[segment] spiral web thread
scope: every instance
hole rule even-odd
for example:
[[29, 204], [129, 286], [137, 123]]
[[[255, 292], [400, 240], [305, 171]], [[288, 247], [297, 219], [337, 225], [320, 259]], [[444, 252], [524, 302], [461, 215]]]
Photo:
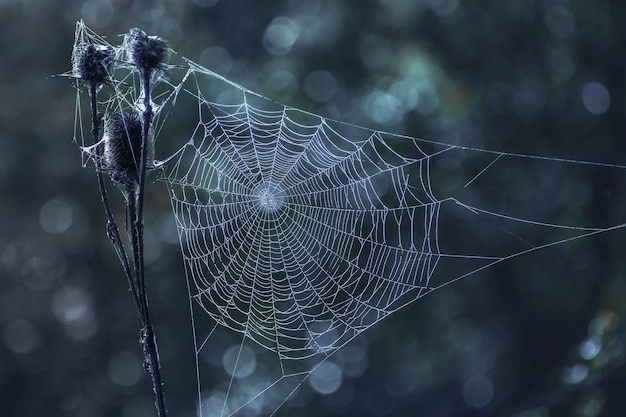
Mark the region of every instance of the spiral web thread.
[[242, 104], [220, 105], [200, 98], [200, 122], [192, 139], [167, 165], [165, 177], [170, 185], [172, 203], [181, 240], [183, 255], [191, 283], [192, 297], [215, 322], [241, 333], [277, 354], [283, 378], [302, 374], [288, 370], [291, 362], [329, 354], [407, 302], [403, 297], [410, 292], [412, 300], [432, 290], [431, 279], [440, 257], [437, 235], [440, 201], [432, 194], [428, 184], [429, 155], [414, 140], [391, 141], [381, 133], [357, 129], [348, 137], [336, 130], [324, 119], [282, 106], [269, 110], [251, 106], [251, 94], [242, 90]]
[[[261, 414], [274, 411], [335, 351], [391, 313], [430, 292], [503, 261], [530, 252], [608, 230], [604, 228], [566, 226], [502, 214], [475, 206], [443, 191], [442, 167], [453, 160], [467, 165], [465, 183], [456, 194], [476, 200], [474, 188], [498, 166], [515, 165], [515, 161], [575, 165], [579, 162], [464, 148], [349, 125], [275, 103], [190, 63], [194, 87], [186, 91], [197, 99], [198, 123], [188, 143], [165, 163], [164, 178], [168, 185], [189, 281], [192, 304], [217, 324], [242, 334], [240, 347], [235, 348], [230, 380], [219, 397], [214, 391], [201, 407], [207, 414], [231, 415], [252, 406]], [[271, 383], [257, 383], [255, 394], [246, 394], [254, 384], [236, 372], [250, 365], [243, 347], [251, 342], [275, 354], [277, 372]], [[495, 242], [457, 250], [454, 242], [440, 242], [440, 230], [448, 222], [461, 219]], [[197, 335], [198, 356], [210, 343], [216, 327]], [[214, 82], [228, 86], [220, 96]], [[279, 393], [262, 399], [271, 389]]]
[[[355, 126], [279, 104], [246, 89], [184, 58], [180, 66], [171, 66], [156, 88], [157, 130], [167, 131], [168, 120], [174, 124], [174, 140], [183, 132], [183, 146], [155, 166], [168, 186], [186, 270], [195, 341], [200, 416], [274, 414], [338, 349], [393, 312], [435, 290], [501, 262], [531, 252], [611, 230], [623, 228], [624, 224], [595, 227], [568, 226], [544, 219], [567, 218], [558, 211], [573, 205], [566, 201], [529, 201], [529, 207], [546, 204], [545, 217], [536, 219], [521, 209], [518, 216], [486, 208], [495, 197], [485, 183], [544, 164], [558, 166], [553, 172], [558, 181], [573, 170], [595, 169], [622, 170], [624, 166], [522, 155], [439, 143]], [[105, 105], [114, 110], [137, 106], [138, 82], [122, 64]], [[223, 367], [229, 376], [224, 383], [205, 382], [203, 371], [218, 345], [226, 350], [230, 342], [220, 341], [220, 329], [228, 328], [241, 337], [223, 356]], [[87, 162], [95, 158], [85, 142], [78, 98], [76, 130]], [[76, 33], [109, 45], [83, 26]]]

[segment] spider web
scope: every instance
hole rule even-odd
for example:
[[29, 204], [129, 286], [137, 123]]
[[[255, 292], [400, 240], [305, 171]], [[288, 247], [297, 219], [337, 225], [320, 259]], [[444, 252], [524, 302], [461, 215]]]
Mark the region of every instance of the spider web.
[[[241, 334], [241, 343], [232, 345], [222, 364], [232, 378], [219, 389], [202, 393], [201, 412], [205, 415], [262, 414], [275, 412], [314, 371], [332, 380], [326, 361], [336, 350], [390, 314], [433, 291], [503, 261], [531, 252], [609, 230], [611, 227], [576, 227], [496, 212], [474, 204], [492, 198], [481, 186], [522, 163], [528, 165], [554, 164], [584, 167], [585, 163], [468, 148], [432, 142], [346, 124], [277, 103], [234, 84], [189, 61], [192, 86], [184, 91], [196, 99], [198, 122], [188, 142], [163, 164], [186, 266], [192, 307], [198, 309], [194, 317], [198, 358], [210, 349], [217, 328], [225, 327]], [[468, 241], [441, 241], [451, 235], [450, 230], [456, 235], [476, 236]], [[557, 204], [549, 209], [548, 218], [564, 208]], [[207, 315], [216, 325], [201, 330]], [[451, 189], [448, 184], [461, 175], [464, 181]], [[463, 174], [450, 172], [450, 165], [462, 166]], [[256, 364], [274, 362], [271, 371]]]
[[[184, 145], [156, 165], [168, 187], [186, 271], [196, 355], [199, 416], [274, 414], [307, 379], [316, 378], [331, 386], [341, 381], [341, 371], [329, 358], [342, 346], [392, 313], [431, 292], [511, 258], [626, 226], [622, 223], [587, 227], [575, 225], [580, 204], [559, 194], [558, 181], [589, 169], [624, 169], [620, 166], [501, 152], [434, 142], [355, 126], [283, 105], [246, 89], [184, 58], [180, 66], [171, 66], [154, 91], [158, 131], [183, 139]], [[122, 64], [105, 106], [117, 110], [137, 106], [139, 82]], [[550, 191], [550, 200], [533, 190], [525, 197], [507, 198], [507, 184], [532, 171], [553, 174], [537, 183]], [[82, 26], [80, 33], [118, 51]], [[82, 138], [86, 162], [95, 158]], [[83, 138], [80, 112], [77, 104], [77, 130]], [[219, 369], [224, 380], [212, 376], [210, 370]]]

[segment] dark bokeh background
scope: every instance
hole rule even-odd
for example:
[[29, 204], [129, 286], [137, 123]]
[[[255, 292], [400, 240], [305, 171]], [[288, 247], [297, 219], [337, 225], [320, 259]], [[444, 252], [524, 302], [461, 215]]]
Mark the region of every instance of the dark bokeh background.
[[[78, 18], [116, 44], [116, 36], [135, 26], [166, 38], [175, 50], [245, 86], [277, 100], [338, 119], [410, 135], [490, 149], [625, 164], [626, 14], [622, 1], [577, 1], [460, 0], [272, 1], [233, 0], [89, 1], [1, 0], [0, 9], [0, 416], [152, 416], [150, 384], [141, 370], [137, 322], [118, 263], [104, 233], [104, 219], [92, 170], [81, 168], [79, 151], [73, 143], [75, 91], [67, 79], [47, 77], [68, 70], [75, 22]], [[626, 271], [623, 229], [524, 257], [489, 269], [428, 296], [377, 326], [354, 342], [367, 351], [367, 368], [346, 377], [340, 391], [286, 407], [284, 415], [401, 416], [623, 416], [626, 384]], [[164, 184], [156, 183], [148, 200], [147, 227], [150, 298], [161, 348], [168, 404], [173, 416], [192, 416], [196, 394], [190, 323], [182, 263], [171, 231]], [[601, 226], [625, 222], [625, 170], [600, 170], [574, 183], [573, 193], [581, 192], [578, 224]], [[549, 173], [522, 175], [501, 191], [516, 196]], [[122, 213], [121, 200], [114, 205]]]

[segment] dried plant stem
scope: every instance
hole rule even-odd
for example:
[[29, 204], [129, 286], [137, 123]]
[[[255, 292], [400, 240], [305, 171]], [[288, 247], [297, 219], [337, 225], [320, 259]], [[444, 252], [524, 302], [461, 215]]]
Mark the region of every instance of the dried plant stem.
[[140, 340], [145, 358], [144, 364], [147, 371], [151, 376], [154, 391], [156, 399], [156, 406], [159, 417], [166, 417], [166, 410], [162, 382], [160, 372], [160, 365], [156, 341], [150, 318], [145, 283], [143, 224], [143, 209], [146, 171], [147, 167], [148, 145], [149, 135], [153, 113], [151, 103], [150, 80], [151, 72], [144, 69], [141, 71], [143, 94], [143, 115], [141, 153], [138, 176], [138, 185], [135, 195], [128, 198], [129, 210], [134, 210], [134, 217], [131, 213], [131, 238], [134, 255], [137, 278], [137, 289], [139, 301], [138, 309], [142, 322], [142, 326]]
[[148, 305], [147, 295], [145, 289], [145, 283], [143, 249], [143, 230], [142, 217], [138, 209], [140, 200], [139, 193], [129, 193], [127, 200], [130, 222], [130, 233], [137, 279], [136, 284], [136, 289], [139, 301], [137, 307], [141, 323], [140, 336], [140, 343], [144, 356], [144, 368], [151, 377], [154, 392], [156, 400], [155, 405], [157, 409], [159, 417], [166, 417], [166, 409], [162, 381], [160, 373], [160, 364], [155, 336], [151, 322]]
[[[137, 188], [128, 189], [124, 191], [129, 219], [127, 225], [133, 256], [135, 278], [131, 270], [129, 259], [121, 239], [109, 202], [102, 171], [98, 165], [96, 170], [101, 198], [107, 218], [107, 234], [113, 245], [124, 270], [133, 299], [137, 309], [141, 326], [140, 333], [140, 343], [144, 356], [144, 369], [150, 374], [156, 400], [155, 404], [159, 417], [166, 417], [166, 411], [157, 345], [149, 313], [145, 282], [143, 226], [143, 206], [147, 160], [148, 137], [152, 120], [152, 109], [150, 103], [150, 95], [149, 74], [143, 74], [144, 104], [141, 153]], [[92, 133], [94, 144], [98, 144], [100, 118], [97, 108], [97, 83], [90, 83], [89, 93], [91, 101], [92, 119]], [[95, 145], [96, 159], [96, 165], [100, 164], [101, 154], [99, 147]]]
[[[130, 288], [135, 304], [139, 303], [138, 295], [134, 285], [128, 257], [122, 243], [118, 228], [108, 201], [108, 196], [104, 180], [102, 171], [99, 166], [96, 166], [96, 172], [99, 190], [107, 219], [107, 234], [120, 260]], [[92, 117], [92, 129], [91, 129], [94, 145], [98, 143], [99, 135], [100, 116], [97, 109], [97, 83], [91, 82], [89, 88], [89, 92], [91, 103]], [[95, 145], [96, 165], [100, 164], [101, 158], [101, 152], [99, 147]]]

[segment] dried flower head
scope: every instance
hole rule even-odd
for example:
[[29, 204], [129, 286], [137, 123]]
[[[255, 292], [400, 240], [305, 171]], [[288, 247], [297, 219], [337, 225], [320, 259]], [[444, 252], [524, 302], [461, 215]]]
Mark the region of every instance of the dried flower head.
[[103, 45], [97, 45], [87, 42], [75, 44], [72, 54], [72, 73], [75, 78], [87, 83], [92, 83], [97, 85], [102, 84], [109, 79], [113, 65], [113, 52], [110, 47]]
[[150, 72], [158, 69], [162, 69], [170, 54], [170, 49], [166, 41], [157, 36], [149, 36], [142, 30], [134, 28], [126, 35], [124, 43], [127, 54], [131, 63], [141, 70]]
[[[142, 141], [142, 116], [136, 112], [110, 113], [105, 117], [103, 138], [104, 144], [104, 168], [109, 171], [112, 179], [119, 185], [126, 187], [132, 187], [138, 183]], [[146, 153], [146, 165], [149, 169], [154, 163], [154, 148], [152, 129], [148, 138]]]

